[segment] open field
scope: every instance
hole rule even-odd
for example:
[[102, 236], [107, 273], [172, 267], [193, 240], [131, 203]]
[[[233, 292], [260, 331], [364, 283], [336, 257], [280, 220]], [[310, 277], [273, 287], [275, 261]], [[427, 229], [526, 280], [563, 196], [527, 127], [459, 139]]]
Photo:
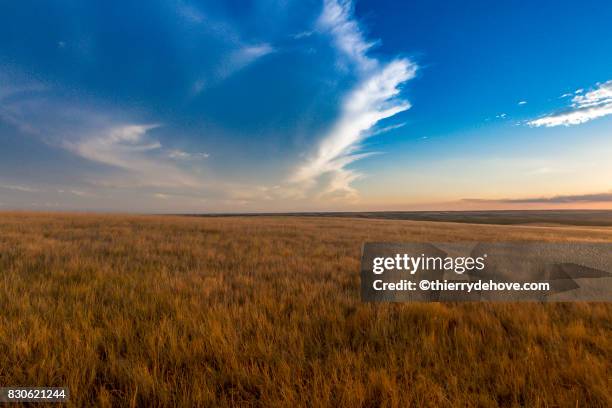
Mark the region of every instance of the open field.
[[567, 406], [612, 407], [612, 304], [361, 304], [359, 297], [359, 255], [363, 241], [499, 241], [520, 240], [612, 242], [612, 227], [542, 227], [483, 225], [368, 219], [300, 217], [192, 217], [0, 213], [0, 386], [69, 386], [73, 406], [363, 406], [420, 406], [443, 407], [468, 406]]

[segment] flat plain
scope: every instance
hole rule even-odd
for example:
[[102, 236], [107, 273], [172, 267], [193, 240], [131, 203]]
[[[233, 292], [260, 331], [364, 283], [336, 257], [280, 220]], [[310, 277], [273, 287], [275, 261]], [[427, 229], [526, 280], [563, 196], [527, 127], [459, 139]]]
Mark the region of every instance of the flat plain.
[[612, 407], [612, 305], [608, 303], [508, 304], [479, 303], [365, 304], [359, 298], [359, 259], [362, 242], [545, 241], [612, 242], [612, 228], [595, 226], [554, 226], [497, 225], [358, 218], [279, 216], [241, 217], [192, 217], [4, 212], [0, 216], [0, 386], [67, 386], [72, 394], [68, 406], [223, 406], [454, 407], [459, 406]]
[[[276, 214], [256, 213], [243, 215], [248, 216], [288, 216], [311, 217], [354, 218], [424, 221], [451, 222], [478, 224], [525, 225], [553, 226], [557, 225], [580, 226], [612, 226], [612, 210], [496, 210], [492, 211], [385, 211], [363, 212], [311, 212]], [[193, 214], [189, 216], [204, 217], [219, 217], [234, 216], [237, 214]]]

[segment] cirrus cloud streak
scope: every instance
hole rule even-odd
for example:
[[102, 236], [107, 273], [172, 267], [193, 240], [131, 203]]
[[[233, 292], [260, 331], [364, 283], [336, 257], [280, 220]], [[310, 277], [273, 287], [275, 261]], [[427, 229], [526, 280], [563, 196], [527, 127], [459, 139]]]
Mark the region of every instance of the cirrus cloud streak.
[[353, 17], [351, 1], [326, 0], [317, 27], [325, 34], [330, 35], [342, 63], [354, 67], [359, 81], [350, 92], [344, 97], [339, 116], [327, 134], [322, 139], [312, 155], [294, 171], [289, 181], [303, 185], [307, 189], [319, 187], [321, 194], [338, 194], [344, 196], [354, 197], [358, 192], [350, 185], [363, 175], [346, 167], [350, 164], [374, 153], [361, 151], [360, 143], [379, 132], [372, 131], [377, 123], [409, 109], [411, 105], [408, 101], [400, 97], [401, 86], [416, 75], [417, 65], [405, 58], [397, 58], [387, 63], [383, 63], [367, 54], [373, 43], [366, 40], [358, 23]]
[[612, 115], [612, 80], [600, 84], [593, 90], [583, 94], [581, 90], [576, 91], [575, 95], [572, 99], [571, 107], [566, 110], [548, 115], [528, 122], [528, 125], [535, 127], [544, 127], [569, 126], [581, 124], [605, 116]]

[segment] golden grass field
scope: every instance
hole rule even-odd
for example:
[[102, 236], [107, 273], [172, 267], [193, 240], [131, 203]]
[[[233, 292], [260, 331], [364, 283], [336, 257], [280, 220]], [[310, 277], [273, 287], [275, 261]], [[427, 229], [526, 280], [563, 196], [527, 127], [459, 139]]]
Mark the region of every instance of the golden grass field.
[[194, 217], [9, 213], [0, 213], [0, 386], [69, 386], [72, 406], [154, 406], [369, 407], [455, 407], [459, 406], [612, 407], [612, 304], [363, 304], [359, 298], [359, 260], [363, 241], [429, 242], [523, 240], [612, 242], [612, 229], [591, 227], [528, 227], [338, 218], [264, 217], [198, 218]]

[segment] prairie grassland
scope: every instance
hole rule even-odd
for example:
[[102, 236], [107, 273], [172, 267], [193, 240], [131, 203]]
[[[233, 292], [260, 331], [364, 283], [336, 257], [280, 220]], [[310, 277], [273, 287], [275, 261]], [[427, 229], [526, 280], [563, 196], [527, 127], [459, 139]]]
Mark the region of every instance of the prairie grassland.
[[0, 385], [25, 386], [69, 386], [72, 406], [324, 406], [357, 407], [451, 406], [612, 407], [612, 304], [361, 304], [359, 296], [359, 255], [363, 241], [443, 241], [480, 240], [612, 241], [612, 228], [498, 226], [385, 220], [281, 217], [188, 218], [182, 217], [13, 213], [0, 213]]

